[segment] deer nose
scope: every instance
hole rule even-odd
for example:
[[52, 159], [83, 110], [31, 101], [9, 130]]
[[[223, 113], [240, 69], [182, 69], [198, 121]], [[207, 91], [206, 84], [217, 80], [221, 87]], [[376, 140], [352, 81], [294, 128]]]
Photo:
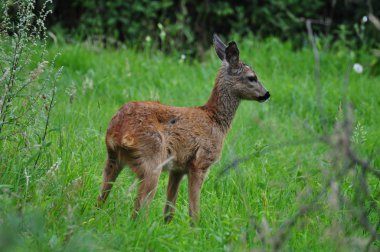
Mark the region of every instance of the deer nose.
[[270, 97], [270, 93], [268, 91], [265, 93], [266, 94], [258, 98], [259, 103], [260, 102], [264, 102]]
[[263, 100], [267, 100], [270, 96], [270, 93], [267, 91], [263, 97]]

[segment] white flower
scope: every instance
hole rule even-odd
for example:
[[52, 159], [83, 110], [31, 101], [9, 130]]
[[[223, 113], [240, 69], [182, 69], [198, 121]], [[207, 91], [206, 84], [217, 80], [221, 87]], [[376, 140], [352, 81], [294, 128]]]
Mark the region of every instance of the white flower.
[[184, 62], [186, 58], [186, 55], [184, 54], [183, 54], [180, 56], [179, 63], [183, 64], [181, 63], [185, 63]]
[[367, 16], [363, 16], [362, 18], [362, 22], [365, 23], [368, 21], [368, 17]]
[[86, 90], [92, 90], [94, 85], [93, 82], [93, 80], [87, 76], [86, 76], [83, 82], [82, 81], [82, 86], [83, 92], [86, 92]]
[[361, 74], [363, 71], [363, 66], [361, 64], [357, 63], [356, 62], [353, 66], [353, 69], [356, 73]]
[[26, 187], [28, 187], [31, 175], [30, 175], [26, 169], [25, 167], [24, 169], [24, 173], [26, 180]]

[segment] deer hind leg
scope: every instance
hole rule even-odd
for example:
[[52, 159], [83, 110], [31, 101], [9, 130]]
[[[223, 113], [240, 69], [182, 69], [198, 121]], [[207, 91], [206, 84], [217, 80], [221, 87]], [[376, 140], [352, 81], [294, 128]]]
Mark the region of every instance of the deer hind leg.
[[138, 190], [137, 197], [135, 201], [134, 211], [131, 218], [136, 218], [140, 209], [144, 207], [148, 207], [154, 196], [156, 192], [157, 188], [158, 181], [162, 170], [161, 162], [153, 161], [145, 162], [142, 164], [135, 170], [140, 169], [138, 176], [140, 180], [140, 184]]
[[167, 199], [164, 211], [164, 218], [166, 223], [169, 223], [172, 219], [174, 215], [175, 210], [175, 206], [178, 194], [179, 185], [183, 176], [183, 173], [178, 173], [171, 171], [170, 170], [167, 192]]
[[101, 192], [99, 196], [98, 195], [97, 206], [99, 207], [104, 204], [112, 188], [113, 184], [123, 168], [122, 165], [118, 159], [116, 153], [112, 151], [108, 151], [108, 157], [106, 163], [103, 173], [103, 180]]

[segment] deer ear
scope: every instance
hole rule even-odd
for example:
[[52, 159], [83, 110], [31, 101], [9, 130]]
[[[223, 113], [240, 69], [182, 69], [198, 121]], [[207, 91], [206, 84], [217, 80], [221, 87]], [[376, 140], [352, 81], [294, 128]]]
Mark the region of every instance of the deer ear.
[[216, 52], [219, 58], [223, 61], [225, 58], [225, 54], [226, 46], [218, 36], [214, 33], [213, 38], [213, 42], [215, 49]]
[[237, 67], [239, 63], [239, 50], [235, 42], [233, 40], [231, 43], [230, 41], [225, 51], [226, 59], [229, 64], [233, 67]]

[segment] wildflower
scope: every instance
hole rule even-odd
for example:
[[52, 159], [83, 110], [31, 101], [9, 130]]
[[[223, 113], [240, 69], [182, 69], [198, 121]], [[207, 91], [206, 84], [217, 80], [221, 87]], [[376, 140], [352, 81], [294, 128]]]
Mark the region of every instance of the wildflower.
[[86, 90], [92, 90], [93, 88], [93, 80], [87, 76], [86, 76], [83, 82], [82, 81], [82, 86], [83, 92], [86, 92]]
[[58, 159], [50, 168], [47, 173], [47, 175], [55, 176], [56, 172], [58, 171], [60, 166], [62, 162], [62, 161], [59, 157]]
[[166, 31], [165, 33], [164, 26], [160, 23], [157, 24], [157, 25], [160, 31], [159, 38], [160, 36], [161, 41], [164, 41], [166, 36]]
[[363, 71], [363, 66], [361, 64], [357, 63], [356, 62], [353, 66], [353, 69], [356, 73], [361, 74]]
[[363, 16], [362, 18], [362, 22], [365, 23], [368, 21], [368, 17], [367, 16]]
[[31, 176], [26, 169], [25, 167], [24, 172], [24, 173], [26, 181], [26, 187], [28, 187], [30, 180]]
[[184, 54], [183, 53], [180, 57], [179, 63], [184, 63], [185, 59], [186, 59], [186, 55]]

